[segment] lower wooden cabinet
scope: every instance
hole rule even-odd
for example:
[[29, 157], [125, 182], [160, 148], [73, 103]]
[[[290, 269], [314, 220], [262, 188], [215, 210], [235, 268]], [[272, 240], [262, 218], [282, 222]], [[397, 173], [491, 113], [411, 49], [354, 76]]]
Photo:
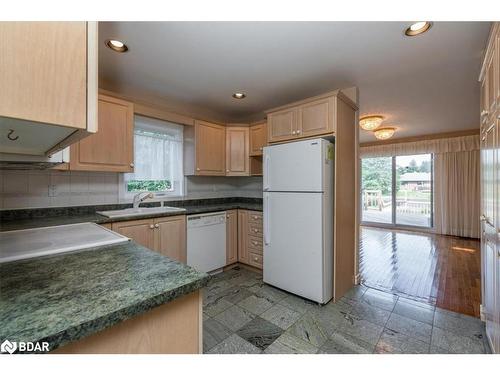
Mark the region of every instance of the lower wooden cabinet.
[[183, 214], [182, 216], [175, 216], [155, 219], [154, 228], [155, 226], [154, 235], [154, 250], [166, 256], [184, 263], [187, 263], [186, 240], [186, 218]]
[[240, 263], [247, 264], [256, 268], [263, 269], [263, 243], [262, 230], [263, 226], [262, 221], [262, 212], [246, 210], [238, 210], [238, 260]]
[[186, 247], [186, 219], [185, 215], [172, 216], [159, 218], [119, 222], [112, 224], [112, 230], [130, 238], [134, 241], [141, 245], [156, 251], [166, 256], [184, 263], [186, 263], [187, 258]]
[[227, 210], [226, 213], [226, 266], [237, 262], [238, 260], [238, 210]]

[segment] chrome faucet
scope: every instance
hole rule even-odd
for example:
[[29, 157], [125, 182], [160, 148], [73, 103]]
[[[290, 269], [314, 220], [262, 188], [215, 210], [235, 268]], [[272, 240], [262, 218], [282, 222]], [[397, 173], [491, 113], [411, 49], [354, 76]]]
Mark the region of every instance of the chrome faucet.
[[134, 209], [138, 209], [141, 202], [142, 202], [147, 199], [152, 198], [154, 197], [152, 193], [148, 192], [141, 192], [135, 195], [134, 194], [133, 203], [133, 207]]

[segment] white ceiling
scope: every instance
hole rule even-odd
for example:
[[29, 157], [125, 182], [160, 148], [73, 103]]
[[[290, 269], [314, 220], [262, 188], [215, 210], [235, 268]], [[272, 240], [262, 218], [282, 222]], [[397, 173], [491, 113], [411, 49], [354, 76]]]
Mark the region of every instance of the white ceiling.
[[[487, 40], [490, 24], [483, 22], [436, 22], [427, 34], [411, 38], [405, 37], [402, 31], [410, 24], [406, 22], [102, 22], [100, 26], [100, 80], [104, 88], [143, 92], [216, 112], [228, 121], [246, 121], [263, 117], [263, 110], [338, 88], [355, 86], [359, 88], [360, 114], [383, 114], [386, 118], [385, 125], [395, 125], [398, 129], [395, 137], [403, 137], [478, 128], [479, 98], [478, 77], [482, 52]], [[129, 47], [129, 52], [120, 55], [105, 47], [104, 41], [109, 38], [123, 39]], [[244, 91], [248, 97], [240, 102], [230, 96], [236, 91]], [[373, 141], [373, 135], [361, 130], [361, 141]]]

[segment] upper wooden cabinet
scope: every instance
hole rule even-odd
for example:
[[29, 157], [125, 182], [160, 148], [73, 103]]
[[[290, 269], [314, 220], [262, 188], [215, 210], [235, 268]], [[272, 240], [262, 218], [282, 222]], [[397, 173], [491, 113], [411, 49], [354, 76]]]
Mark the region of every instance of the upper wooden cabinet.
[[99, 132], [84, 139], [71, 146], [70, 151], [70, 170], [100, 171], [123, 172], [133, 172], [134, 150], [133, 140], [134, 124], [134, 111], [133, 104], [126, 101], [103, 95], [99, 95], [98, 115], [99, 123]]
[[296, 136], [298, 111], [297, 108], [292, 108], [270, 113], [269, 113], [267, 118], [268, 132], [268, 142], [277, 142], [291, 139]]
[[334, 98], [328, 98], [317, 100], [300, 106], [298, 111], [299, 113], [299, 119], [296, 134], [299, 137], [306, 137], [319, 135], [334, 132]]
[[88, 135], [97, 131], [97, 22], [0, 22], [0, 43], [1, 47], [0, 70], [0, 127], [14, 130], [19, 137], [18, 142], [9, 144], [7, 149], [2, 143], [2, 152], [22, 153], [37, 155], [52, 154]]
[[338, 90], [336, 91], [298, 102], [267, 111], [268, 117], [267, 121], [269, 141], [271, 143], [311, 137], [323, 135], [333, 135], [336, 130], [338, 101], [342, 101], [350, 106], [355, 110], [357, 109], [355, 104]]
[[250, 126], [250, 156], [258, 156], [263, 154], [263, 149], [267, 144], [267, 122], [265, 121], [263, 122], [254, 124]]
[[226, 176], [249, 176], [249, 127], [226, 127]]
[[225, 126], [200, 120], [196, 120], [194, 126], [186, 126], [184, 133], [184, 169], [186, 175], [205, 175], [222, 176], [226, 174], [225, 161], [225, 141], [226, 137]]

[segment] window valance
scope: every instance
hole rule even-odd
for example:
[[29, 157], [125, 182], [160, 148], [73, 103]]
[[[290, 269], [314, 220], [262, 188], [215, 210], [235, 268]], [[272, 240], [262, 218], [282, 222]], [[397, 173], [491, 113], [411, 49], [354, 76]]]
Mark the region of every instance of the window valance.
[[443, 153], [467, 151], [480, 150], [480, 142], [479, 135], [470, 135], [467, 136], [447, 138], [426, 140], [410, 142], [389, 144], [384, 145], [362, 146], [360, 148], [360, 157], [383, 157], [403, 155], [410, 155], [428, 153], [440, 154]]

